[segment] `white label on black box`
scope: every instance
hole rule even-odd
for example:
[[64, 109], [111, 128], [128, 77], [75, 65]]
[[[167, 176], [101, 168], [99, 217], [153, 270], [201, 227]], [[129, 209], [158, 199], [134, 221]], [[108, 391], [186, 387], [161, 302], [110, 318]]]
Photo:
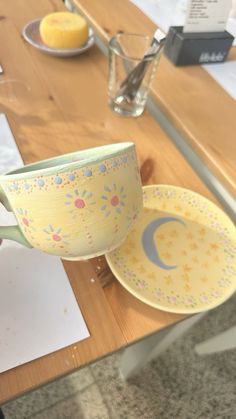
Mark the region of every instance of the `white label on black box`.
[[232, 4], [232, 0], [188, 0], [187, 5], [186, 18], [185, 23], [183, 28], [183, 32], [217, 32], [225, 30], [226, 24]]

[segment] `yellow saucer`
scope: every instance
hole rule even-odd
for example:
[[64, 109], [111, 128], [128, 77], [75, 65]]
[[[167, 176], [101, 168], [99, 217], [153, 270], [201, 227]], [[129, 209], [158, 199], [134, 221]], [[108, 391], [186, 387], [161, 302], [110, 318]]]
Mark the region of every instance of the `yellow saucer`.
[[107, 262], [115, 276], [125, 288], [142, 301], [156, 308], [166, 311], [177, 313], [194, 313], [212, 309], [227, 300], [236, 291], [236, 228], [226, 214], [210, 201], [198, 194], [183, 188], [166, 185], [151, 185], [143, 188], [144, 209], [135, 229], [129, 235], [121, 247], [106, 255]]

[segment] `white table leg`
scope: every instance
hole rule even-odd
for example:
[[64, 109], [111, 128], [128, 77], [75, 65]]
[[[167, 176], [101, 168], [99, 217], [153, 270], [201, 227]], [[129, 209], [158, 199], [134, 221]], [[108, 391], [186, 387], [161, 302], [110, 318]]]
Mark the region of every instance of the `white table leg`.
[[174, 341], [188, 330], [206, 314], [205, 312], [190, 317], [182, 321], [171, 327], [166, 328], [154, 335], [152, 335], [137, 343], [124, 350], [121, 358], [120, 367], [120, 373], [122, 378], [126, 379], [130, 377], [136, 373], [142, 367], [148, 362], [155, 358], [159, 355], [171, 345]]
[[219, 352], [236, 348], [236, 326], [234, 326], [226, 331], [221, 333], [216, 336], [196, 345], [195, 348], [196, 353], [200, 355], [207, 354], [215, 353]]

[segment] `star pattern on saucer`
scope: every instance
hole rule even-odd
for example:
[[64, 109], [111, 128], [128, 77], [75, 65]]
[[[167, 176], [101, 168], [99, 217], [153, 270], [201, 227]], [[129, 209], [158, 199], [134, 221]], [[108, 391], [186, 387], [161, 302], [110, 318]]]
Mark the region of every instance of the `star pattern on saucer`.
[[171, 275], [167, 275], [165, 276], [164, 277], [165, 282], [168, 286], [169, 285], [173, 283], [173, 279], [172, 279]]
[[[119, 255], [118, 264], [115, 268], [115, 272], [119, 271], [119, 277], [122, 283], [137, 297], [153, 306], [176, 312], [197, 312], [212, 306], [225, 298], [226, 293], [235, 287], [233, 279], [236, 272], [235, 247], [230, 229], [225, 227], [227, 223], [221, 216], [217, 207], [210, 203], [204, 198], [189, 191], [173, 187], [161, 186], [159, 187], [146, 187], [145, 196], [143, 216], [122, 247], [112, 253], [110, 259], [113, 265], [116, 266], [116, 254]], [[144, 247], [142, 235], [144, 231], [149, 233], [145, 237], [145, 244], [148, 248], [148, 253]], [[171, 188], [171, 193], [167, 193], [167, 188]]]

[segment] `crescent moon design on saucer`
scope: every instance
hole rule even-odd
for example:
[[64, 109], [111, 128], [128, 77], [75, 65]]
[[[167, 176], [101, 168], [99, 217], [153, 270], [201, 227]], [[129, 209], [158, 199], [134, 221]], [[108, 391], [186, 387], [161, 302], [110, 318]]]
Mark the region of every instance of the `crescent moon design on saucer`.
[[161, 217], [159, 218], [154, 220], [150, 223], [147, 226], [144, 230], [142, 236], [142, 243], [144, 251], [148, 259], [156, 265], [161, 268], [167, 270], [175, 269], [178, 265], [168, 265], [163, 262], [160, 257], [156, 248], [154, 240], [154, 235], [157, 229], [164, 224], [165, 224], [169, 222], [177, 222], [185, 226], [185, 223], [181, 220], [177, 218], [173, 217]]

